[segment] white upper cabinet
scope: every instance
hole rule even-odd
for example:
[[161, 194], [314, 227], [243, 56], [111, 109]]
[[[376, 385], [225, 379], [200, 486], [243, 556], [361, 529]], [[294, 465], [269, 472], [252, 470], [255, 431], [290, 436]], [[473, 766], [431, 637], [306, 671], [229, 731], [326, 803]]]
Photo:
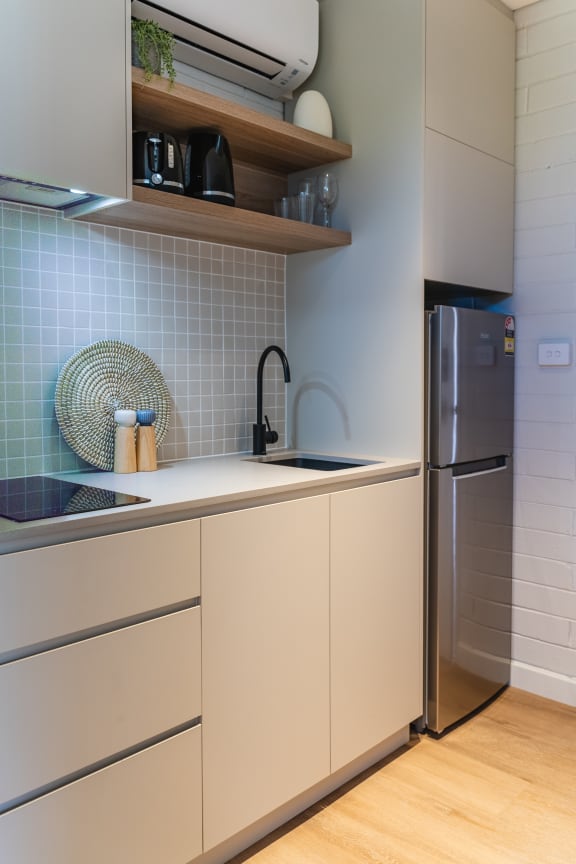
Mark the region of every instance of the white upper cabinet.
[[513, 19], [490, 0], [426, 0], [426, 126], [449, 137], [509, 163], [514, 161], [514, 91], [515, 29]]
[[129, 14], [127, 0], [98, 0], [97, 4], [76, 0], [7, 0], [2, 5], [2, 27], [0, 31], [0, 103], [2, 107], [2, 144], [0, 148], [0, 175], [65, 188], [75, 188], [99, 195], [128, 198], [128, 136], [127, 57]]

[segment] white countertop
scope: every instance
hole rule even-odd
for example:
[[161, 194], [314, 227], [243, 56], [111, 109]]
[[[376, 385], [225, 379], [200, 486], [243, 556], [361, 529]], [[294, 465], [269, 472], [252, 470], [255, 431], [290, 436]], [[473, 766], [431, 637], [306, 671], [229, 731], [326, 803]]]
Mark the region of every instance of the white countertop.
[[[157, 471], [120, 474], [109, 472], [82, 472], [51, 474], [61, 479], [148, 498], [150, 502], [22, 523], [0, 518], [0, 554], [190, 518], [194, 518], [246, 507], [374, 483], [393, 475], [401, 476], [417, 473], [422, 465], [418, 459], [380, 457], [358, 457], [358, 461], [370, 462], [360, 467], [331, 471], [287, 467], [258, 461], [248, 453], [161, 463]], [[282, 451], [284, 455], [291, 455], [294, 451]], [[353, 457], [345, 457], [345, 461], [354, 461]], [[277, 455], [279, 451], [271, 451], [269, 455]]]

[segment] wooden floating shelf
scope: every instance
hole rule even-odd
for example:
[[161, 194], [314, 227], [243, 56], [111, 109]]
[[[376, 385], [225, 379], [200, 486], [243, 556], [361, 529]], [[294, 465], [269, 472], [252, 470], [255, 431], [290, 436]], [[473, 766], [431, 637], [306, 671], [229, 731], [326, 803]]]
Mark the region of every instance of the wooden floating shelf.
[[69, 214], [74, 218], [92, 223], [283, 254], [287, 254], [341, 247], [351, 244], [351, 233], [272, 216], [273, 199], [287, 192], [289, 174], [350, 158], [352, 153], [351, 145], [301, 128], [238, 104], [178, 83], [170, 87], [167, 79], [155, 78], [146, 83], [142, 69], [132, 68], [133, 129], [161, 130], [174, 134], [183, 146], [192, 127], [215, 128], [228, 139], [235, 167], [238, 206], [230, 207], [138, 186], [133, 187], [132, 200], [94, 210], [79, 208]]
[[193, 127], [210, 127], [218, 129], [228, 140], [234, 160], [253, 164], [262, 168], [286, 174], [350, 158], [352, 154], [351, 145], [304, 129], [241, 105], [178, 83], [170, 87], [167, 79], [156, 78], [147, 83], [141, 69], [132, 68], [133, 129], [161, 129], [184, 139]]
[[112, 226], [265, 251], [286, 254], [345, 246], [351, 243], [351, 233], [280, 218], [260, 213], [135, 186], [133, 190], [133, 200], [80, 216], [80, 220]]

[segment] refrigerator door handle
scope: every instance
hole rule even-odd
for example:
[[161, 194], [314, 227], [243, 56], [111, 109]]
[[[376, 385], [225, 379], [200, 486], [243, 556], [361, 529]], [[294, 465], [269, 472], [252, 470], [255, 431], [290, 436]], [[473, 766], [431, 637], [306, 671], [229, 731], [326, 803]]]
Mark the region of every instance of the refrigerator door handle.
[[460, 477], [471, 477], [504, 471], [510, 467], [510, 457], [504, 456], [499, 456], [494, 458], [466, 464], [458, 465], [452, 467], [452, 476], [457, 479]]

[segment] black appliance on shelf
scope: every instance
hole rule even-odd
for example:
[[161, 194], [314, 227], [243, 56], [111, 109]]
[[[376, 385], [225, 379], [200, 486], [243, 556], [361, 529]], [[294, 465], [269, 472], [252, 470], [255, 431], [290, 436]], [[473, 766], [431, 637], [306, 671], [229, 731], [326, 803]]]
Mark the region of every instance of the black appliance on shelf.
[[135, 131], [133, 135], [133, 184], [182, 195], [184, 191], [184, 177], [182, 156], [178, 142], [172, 135], [158, 131]]
[[192, 130], [189, 134], [185, 157], [185, 192], [188, 196], [231, 206], [235, 206], [235, 192], [231, 154], [227, 139], [216, 131], [204, 129], [200, 130]]

